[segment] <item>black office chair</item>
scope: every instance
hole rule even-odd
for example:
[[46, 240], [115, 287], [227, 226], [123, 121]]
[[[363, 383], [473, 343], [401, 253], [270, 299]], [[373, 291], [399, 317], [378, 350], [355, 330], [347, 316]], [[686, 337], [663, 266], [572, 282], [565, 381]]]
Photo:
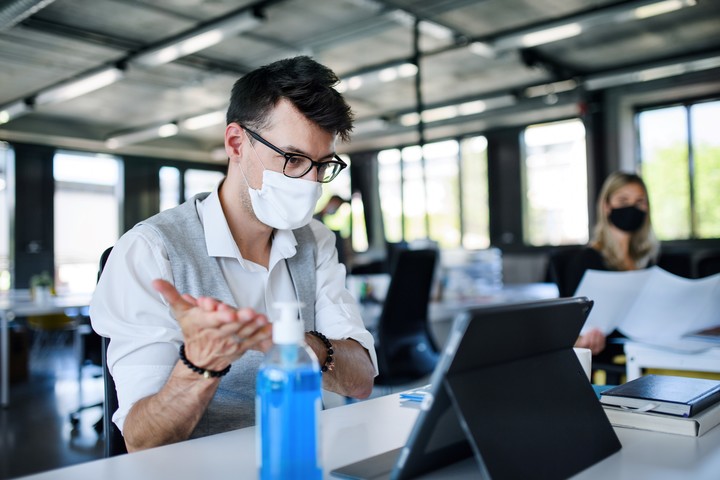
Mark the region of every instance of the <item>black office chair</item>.
[[658, 259], [657, 265], [666, 271], [685, 278], [694, 278], [695, 276], [693, 271], [692, 258], [691, 253], [685, 252], [662, 252]]
[[[77, 333], [80, 337], [79, 341], [82, 342], [82, 365], [79, 366], [80, 370], [79, 377], [82, 376], [82, 368], [86, 365], [91, 365], [102, 366], [101, 341], [101, 337], [91, 329], [89, 323], [85, 322], [78, 325], [78, 332]], [[82, 405], [69, 414], [69, 419], [72, 426], [72, 432], [76, 434], [80, 421], [82, 412], [95, 408], [103, 408], [105, 402], [102, 401], [91, 404]], [[104, 430], [104, 414], [94, 423], [93, 427], [98, 434], [102, 434]], [[79, 381], [83, 380], [80, 377]]]
[[702, 278], [719, 273], [720, 273], [720, 251], [711, 251], [701, 254], [696, 261], [696, 273], [698, 278]]
[[570, 278], [570, 268], [575, 258], [582, 250], [582, 248], [568, 248], [564, 249], [560, 249], [550, 252], [546, 276], [546, 280], [557, 285], [560, 297], [569, 297], [573, 295], [577, 287], [574, 280]]
[[[107, 350], [110, 340], [106, 337], [101, 337], [101, 355], [104, 385], [104, 402], [103, 425], [105, 433], [105, 442], [104, 455], [106, 458], [127, 453], [127, 450], [124, 439], [120, 430], [112, 421], [112, 416], [118, 407], [118, 403], [117, 394], [113, 378], [108, 369], [107, 362]], [[112, 246], [105, 250], [101, 256], [99, 265], [98, 278], [99, 279], [109, 256], [112, 250]]]
[[[579, 278], [574, 278], [572, 264], [584, 247], [559, 249], [551, 252], [549, 258], [547, 274], [547, 280], [557, 285], [560, 297], [569, 297], [573, 296], [578, 286]], [[596, 372], [600, 371], [604, 373], [605, 383], [615, 385], [621, 383], [623, 376], [626, 372], [624, 352], [622, 344], [613, 342], [624, 337], [618, 333], [613, 332], [608, 338], [608, 343], [605, 350], [592, 358], [592, 377], [596, 379]]]
[[438, 351], [428, 325], [428, 307], [434, 272], [438, 254], [437, 250], [403, 250], [398, 253], [391, 279], [378, 323], [375, 337], [379, 371], [379, 375], [375, 380], [375, 384], [381, 386], [392, 386], [406, 384], [419, 380], [433, 371], [438, 361]]

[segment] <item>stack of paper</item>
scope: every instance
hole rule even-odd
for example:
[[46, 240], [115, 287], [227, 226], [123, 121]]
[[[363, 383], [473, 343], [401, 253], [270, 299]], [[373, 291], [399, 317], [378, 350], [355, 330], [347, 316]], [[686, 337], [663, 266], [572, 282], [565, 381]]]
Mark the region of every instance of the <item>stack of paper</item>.
[[587, 270], [574, 296], [585, 296], [596, 302], [582, 331], [597, 327], [607, 335], [615, 329], [634, 340], [663, 345], [676, 342], [689, 333], [720, 324], [720, 274], [700, 279], [688, 279], [677, 276], [656, 266], [648, 269], [624, 272]]

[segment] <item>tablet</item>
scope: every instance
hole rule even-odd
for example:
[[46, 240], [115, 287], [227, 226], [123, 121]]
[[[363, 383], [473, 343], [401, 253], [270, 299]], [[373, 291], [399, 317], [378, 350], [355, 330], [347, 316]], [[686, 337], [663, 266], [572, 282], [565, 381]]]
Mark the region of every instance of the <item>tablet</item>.
[[431, 388], [421, 406], [421, 411], [404, 447], [331, 471], [338, 478], [367, 479], [407, 479], [436, 470], [469, 457], [474, 457], [478, 476], [486, 478], [566, 478], [588, 467], [619, 450], [621, 446], [573, 350], [573, 346], [592, 306], [592, 301], [585, 298], [564, 298], [524, 303], [500, 305], [469, 310], [456, 318], [438, 364], [431, 378]]

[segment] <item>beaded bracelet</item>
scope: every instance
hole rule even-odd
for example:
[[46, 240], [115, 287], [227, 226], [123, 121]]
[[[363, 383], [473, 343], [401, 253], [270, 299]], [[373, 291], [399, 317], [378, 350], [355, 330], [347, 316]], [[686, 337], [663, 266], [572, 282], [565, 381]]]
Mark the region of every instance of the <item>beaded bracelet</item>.
[[332, 371], [335, 365], [334, 360], [334, 351], [333, 347], [331, 343], [325, 335], [317, 331], [309, 331], [308, 333], [319, 338], [327, 349], [327, 355], [324, 363], [321, 367], [322, 372]]
[[181, 361], [189, 368], [195, 372], [202, 375], [207, 379], [211, 378], [221, 377], [225, 375], [230, 371], [231, 365], [228, 366], [222, 370], [218, 371], [214, 371], [200, 368], [188, 360], [185, 354], [185, 347], [182, 343], [179, 350], [179, 356]]

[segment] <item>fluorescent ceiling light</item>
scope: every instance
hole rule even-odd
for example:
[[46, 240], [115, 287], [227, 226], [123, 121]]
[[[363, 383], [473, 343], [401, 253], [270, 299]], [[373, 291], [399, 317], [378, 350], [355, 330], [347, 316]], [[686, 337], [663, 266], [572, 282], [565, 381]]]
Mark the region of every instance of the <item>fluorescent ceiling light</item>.
[[[465, 102], [459, 104], [443, 106], [425, 110], [422, 113], [422, 119], [424, 123], [433, 123], [454, 118], [478, 114], [488, 110], [497, 109], [514, 105], [517, 99], [512, 95], [501, 95], [501, 96]], [[419, 123], [420, 117], [415, 111], [399, 116], [399, 123], [404, 126], [413, 126]]]
[[153, 67], [165, 64], [215, 45], [227, 38], [252, 29], [259, 25], [262, 20], [252, 11], [248, 10], [222, 19], [190, 32], [171, 41], [164, 42], [156, 47], [140, 53], [129, 60], [131, 64], [146, 67]]
[[32, 107], [23, 100], [20, 100], [13, 103], [8, 104], [0, 107], [0, 124], [4, 124], [15, 118], [16, 118], [32, 110]]
[[188, 130], [196, 130], [205, 128], [223, 123], [226, 121], [226, 112], [222, 110], [212, 112], [196, 116], [183, 120], [180, 124], [181, 127]]
[[583, 30], [580, 24], [576, 23], [571, 23], [569, 24], [563, 25], [538, 31], [525, 34], [520, 37], [520, 42], [523, 47], [533, 47], [569, 38], [580, 35]]
[[157, 127], [153, 127], [126, 134], [119, 135], [108, 138], [105, 143], [107, 148], [112, 149], [117, 149], [129, 145], [157, 138], [163, 138], [173, 136], [177, 134], [179, 130], [177, 125], [173, 123], [169, 123]]
[[574, 37], [585, 31], [595, 28], [599, 28], [616, 23], [626, 22], [663, 14], [683, 8], [697, 5], [697, 0], [640, 0], [590, 13], [574, 17], [571, 22], [564, 23], [556, 22], [548, 25], [543, 28], [522, 31], [495, 39], [490, 45], [497, 51], [502, 51], [520, 48], [530, 48]]
[[397, 79], [410, 77], [417, 74], [417, 66], [411, 63], [403, 63], [401, 64], [365, 72], [344, 79], [337, 85], [336, 90], [341, 93], [357, 90], [364, 86], [393, 81]]
[[533, 98], [553, 94], [574, 90], [577, 86], [577, 82], [572, 79], [567, 80], [530, 87], [526, 88], [524, 94], [526, 98]]
[[676, 76], [688, 73], [720, 68], [720, 56], [715, 56], [702, 59], [694, 60], [678, 63], [654, 66], [638, 70], [606, 75], [600, 75], [586, 79], [584, 85], [587, 90], [597, 90], [630, 84], [643, 82]]
[[693, 6], [697, 4], [696, 0], [667, 0], [635, 8], [634, 12], [634, 16], [639, 19], [643, 19], [652, 17], [678, 10], [688, 6]]
[[124, 77], [124, 72], [118, 68], [112, 67], [93, 71], [83, 75], [77, 78], [60, 84], [42, 91], [35, 97], [34, 101], [35, 105], [41, 105], [60, 102], [75, 98], [109, 85]]
[[477, 41], [473, 41], [468, 46], [470, 52], [481, 57], [491, 59], [496, 57], [496, 51], [489, 43]]

